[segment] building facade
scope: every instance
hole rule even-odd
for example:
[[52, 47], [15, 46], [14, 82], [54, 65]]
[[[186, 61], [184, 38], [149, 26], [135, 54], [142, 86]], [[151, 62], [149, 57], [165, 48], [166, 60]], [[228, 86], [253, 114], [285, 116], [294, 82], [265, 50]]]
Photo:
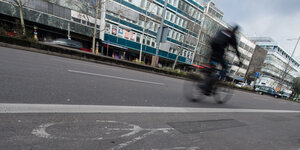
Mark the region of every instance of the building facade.
[[[282, 91], [283, 90], [292, 90], [290, 89], [294, 78], [297, 77], [300, 70], [300, 64], [296, 59], [292, 58], [290, 54], [281, 47], [272, 39], [268, 37], [256, 37], [250, 39], [255, 42], [258, 45], [263, 48], [267, 51], [266, 59], [264, 60], [264, 64], [261, 70], [262, 73], [258, 80], [256, 84], [260, 85], [264, 85], [275, 88], [275, 89], [279, 90], [280, 86]], [[280, 85], [281, 81], [282, 80], [283, 80], [282, 85]]]
[[[99, 8], [99, 14], [97, 19], [95, 19], [95, 3], [92, 1], [70, 0], [30, 0], [24, 7], [24, 15], [25, 23], [29, 29], [33, 29], [34, 25], [38, 27], [38, 36], [40, 40], [51, 40], [60, 37], [67, 37], [69, 29], [71, 38], [78, 41], [85, 42], [86, 48], [91, 48], [91, 38], [93, 34], [93, 29], [96, 20], [97, 32], [97, 39], [101, 39], [103, 43], [100, 53], [109, 56], [119, 59], [134, 60], [141, 59], [144, 63], [149, 65], [153, 64], [157, 44], [156, 37], [161, 24], [163, 9], [165, 1], [161, 0], [101, 0], [102, 4]], [[214, 3], [208, 0], [167, 0], [167, 8], [164, 19], [164, 26], [168, 28], [167, 41], [160, 45], [158, 54], [159, 58], [158, 63], [164, 66], [171, 67], [178, 53], [178, 61], [179, 64], [194, 64], [199, 65], [208, 62], [211, 50], [209, 44], [212, 37], [220, 30], [229, 26], [222, 20], [224, 13], [216, 8]], [[0, 12], [1, 18], [8, 18], [4, 21], [9, 21], [14, 22], [11, 17], [16, 20], [20, 17], [18, 11], [18, 7], [3, 0], [0, 0]], [[238, 76], [242, 76], [246, 70], [233, 67], [231, 73], [238, 72]], [[251, 57], [246, 51], [244, 56]], [[239, 40], [245, 40], [244, 37]], [[249, 63], [245, 62], [246, 66]]]
[[267, 54], [267, 51], [263, 48], [257, 45], [256, 45], [252, 58], [250, 62], [249, 68], [248, 68], [246, 76], [246, 79], [249, 83], [253, 83], [252, 86], [254, 83], [261, 73], [261, 70], [264, 64], [265, 59]]
[[[219, 31], [223, 29], [229, 28], [228, 24], [222, 20], [224, 13], [218, 9], [213, 2], [209, 1], [205, 3], [205, 11], [203, 17], [203, 22], [201, 30], [201, 34], [199, 40], [200, 41], [198, 47], [196, 47], [196, 52], [195, 57], [193, 62], [198, 65], [204, 63], [208, 63], [211, 51], [210, 45], [210, 41], [215, 35]], [[229, 72], [228, 76], [232, 79], [239, 81], [244, 81], [246, 73], [250, 64], [250, 61], [254, 52], [255, 44], [252, 42], [245, 36], [241, 33], [237, 34], [238, 49], [241, 55], [241, 60], [243, 64], [240, 68], [239, 65], [239, 60], [236, 55], [234, 50], [230, 46], [226, 55], [227, 60], [230, 65]]]
[[[97, 38], [103, 40], [104, 46], [101, 52], [111, 56], [119, 58], [125, 53], [129, 54], [131, 59], [137, 59], [142, 53], [142, 60], [147, 64], [152, 63], [156, 50], [156, 38], [162, 17], [163, 8], [165, 1], [161, 0], [102, 0], [102, 5], [97, 20]], [[95, 19], [95, 11], [93, 3], [77, 0], [30, 0], [24, 7], [24, 18], [26, 22], [27, 28], [32, 28], [37, 25], [40, 39], [49, 39], [53, 38], [48, 31], [52, 31], [63, 37], [67, 37], [67, 31], [70, 30], [72, 39], [77, 40], [87, 40], [92, 36]], [[162, 45], [158, 53], [159, 58], [159, 62], [166, 66], [170, 66], [174, 61], [179, 52], [178, 62], [185, 64], [192, 64], [192, 62], [200, 34], [201, 20], [204, 8], [200, 3], [193, 0], [167, 0], [168, 4], [165, 16], [164, 26], [169, 27], [169, 32], [167, 42]], [[18, 7], [3, 0], [0, 0], [0, 16], [19, 18]], [[184, 49], [181, 52], [180, 46]]]

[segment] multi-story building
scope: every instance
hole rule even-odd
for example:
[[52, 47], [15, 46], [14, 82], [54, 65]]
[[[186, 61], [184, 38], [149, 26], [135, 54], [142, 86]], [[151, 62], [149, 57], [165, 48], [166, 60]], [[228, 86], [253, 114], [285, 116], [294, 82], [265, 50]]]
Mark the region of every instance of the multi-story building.
[[[246, 74], [248, 69], [249, 68], [251, 59], [253, 55], [254, 51], [256, 45], [243, 35], [244, 34], [239, 33], [238, 36], [238, 49], [240, 53], [240, 61], [238, 58], [235, 53], [236, 52], [232, 50], [232, 47], [229, 48], [229, 52], [227, 55], [228, 60], [231, 60], [230, 64], [232, 64], [232, 65], [229, 71], [229, 76], [234, 79], [241, 81], [245, 81]], [[239, 66], [239, 61], [243, 62], [242, 63], [242, 66]]]
[[[102, 40], [104, 44], [100, 50], [102, 54], [121, 59], [133, 60], [139, 58], [148, 65], [153, 64], [154, 56], [156, 52], [156, 36], [161, 23], [163, 12], [164, 0], [102, 0], [103, 4], [100, 8], [98, 17], [96, 23], [98, 33], [97, 38]], [[158, 53], [159, 59], [159, 63], [165, 66], [171, 66], [179, 53], [178, 64], [198, 64], [207, 63], [209, 59], [209, 55], [211, 51], [209, 45], [210, 39], [221, 29], [228, 27], [226, 23], [222, 20], [223, 12], [216, 8], [213, 2], [209, 0], [167, 0], [168, 4], [165, 16], [164, 26], [168, 27], [169, 31], [166, 43], [161, 44]], [[24, 15], [25, 23], [29, 29], [33, 29], [34, 26], [38, 27], [38, 36], [40, 40], [46, 40], [68, 36], [68, 30], [70, 31], [72, 39], [83, 42], [87, 49], [91, 47], [91, 38], [93, 34], [93, 29], [95, 21], [95, 5], [92, 1], [72, 0], [51, 0], [47, 1], [41, 0], [29, 0], [23, 11]], [[19, 18], [18, 7], [3, 0], [0, 0], [0, 15], [3, 21], [14, 23]], [[245, 71], [242, 69], [238, 70], [233, 67], [232, 70], [241, 72], [241, 76]]]
[[253, 85], [254, 85], [254, 83], [257, 78], [261, 74], [261, 70], [263, 66], [265, 58], [266, 58], [267, 52], [265, 49], [257, 45], [256, 45], [252, 58], [250, 62], [250, 64], [247, 71], [246, 80]]
[[[272, 39], [268, 37], [255, 37], [253, 38], [249, 38], [253, 41], [258, 45], [263, 48], [267, 51], [266, 60], [265, 58], [264, 64], [261, 70], [262, 73], [258, 80], [256, 84], [260, 85], [264, 85], [275, 88], [275, 89], [279, 90], [279, 87], [282, 86], [281, 90], [290, 90], [291, 85], [294, 78], [297, 77], [300, 70], [300, 64], [296, 59], [292, 58], [290, 54], [281, 47]], [[282, 85], [280, 85], [280, 82], [282, 82]], [[283, 83], [282, 81], [283, 78]]]
[[[153, 56], [156, 52], [156, 38], [162, 17], [163, 9], [165, 1], [161, 0], [107, 0], [101, 7], [97, 20], [97, 37], [103, 41], [104, 45], [101, 52], [107, 55], [117, 58], [121, 58], [126, 55], [126, 59], [130, 60], [139, 58], [139, 55], [142, 54], [142, 60], [147, 64], [153, 63]], [[72, 39], [83, 41], [89, 41], [92, 36], [95, 19], [94, 15], [95, 13], [94, 4], [88, 1], [74, 0], [51, 0], [47, 1], [41, 0], [30, 0], [24, 7], [24, 17], [27, 28], [32, 28], [37, 25], [39, 39], [47, 39], [55, 37], [67, 37], [68, 30], [70, 30]], [[180, 63], [191, 64], [200, 33], [201, 19], [204, 9], [202, 5], [194, 0], [167, 0], [168, 4], [165, 16], [164, 26], [169, 27], [169, 32], [166, 44], [162, 45], [158, 53], [159, 59], [159, 63], [166, 66], [171, 66], [180, 50], [178, 61]], [[6, 18], [5, 21], [15, 22], [10, 17], [19, 18], [18, 7], [3, 0], [0, 0], [0, 12], [1, 18]], [[184, 46], [181, 52], [180, 46]]]
[[[222, 20], [224, 14], [221, 10], [217, 9], [214, 3], [210, 1], [209, 1], [205, 3], [205, 10], [202, 20], [203, 18], [203, 25], [202, 23], [201, 33], [198, 46], [197, 45], [195, 57], [193, 62], [196, 64], [208, 63], [209, 58], [211, 51], [210, 45], [210, 41], [215, 35], [219, 30], [224, 29], [230, 27], [227, 23]], [[227, 56], [228, 63], [232, 64], [228, 74], [230, 78], [241, 81], [244, 81], [244, 78], [246, 74], [252, 56], [254, 51], [255, 45], [255, 44], [245, 37], [242, 33], [238, 33], [237, 40], [239, 45], [238, 46], [239, 51], [241, 54], [241, 60], [243, 64], [243, 66], [239, 67], [238, 64], [239, 64], [239, 60], [230, 46]]]

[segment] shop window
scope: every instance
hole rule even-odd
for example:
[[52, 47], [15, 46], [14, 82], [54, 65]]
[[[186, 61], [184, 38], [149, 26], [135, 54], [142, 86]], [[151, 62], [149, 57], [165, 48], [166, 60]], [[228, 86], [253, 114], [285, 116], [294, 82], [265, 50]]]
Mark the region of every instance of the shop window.
[[73, 17], [72, 16], [72, 21], [80, 23], [82, 21], [80, 19]]

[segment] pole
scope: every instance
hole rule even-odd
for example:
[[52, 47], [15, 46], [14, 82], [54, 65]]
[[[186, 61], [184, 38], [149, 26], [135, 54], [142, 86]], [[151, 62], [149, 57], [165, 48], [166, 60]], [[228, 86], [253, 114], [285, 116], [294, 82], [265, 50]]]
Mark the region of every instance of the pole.
[[97, 0], [96, 7], [96, 11], [94, 25], [93, 39], [92, 44], [92, 53], [95, 53], [95, 49], [96, 35], [97, 29], [96, 31], [97, 27], [98, 17], [99, 6], [101, 1], [99, 0]]
[[156, 46], [156, 50], [155, 59], [153, 65], [154, 63], [154, 68], [157, 64], [158, 54], [160, 45], [161, 37], [162, 32], [164, 23], [166, 10], [167, 6], [167, 2], [166, 0], [164, 1], [165, 5], [164, 3], [164, 8], [163, 10], [161, 24], [157, 35], [156, 44], [157, 42]]
[[300, 38], [300, 35], [297, 40], [296, 44], [293, 51], [291, 55], [291, 59], [289, 59], [287, 66], [286, 68], [285, 66], [285, 71], [283, 73], [282, 80], [281, 78], [279, 85], [281, 90], [283, 83], [284, 79], [286, 76], [287, 75], [290, 62], [293, 57], [294, 54], [299, 42]]
[[70, 31], [70, 23], [68, 23], [68, 39], [71, 40]]

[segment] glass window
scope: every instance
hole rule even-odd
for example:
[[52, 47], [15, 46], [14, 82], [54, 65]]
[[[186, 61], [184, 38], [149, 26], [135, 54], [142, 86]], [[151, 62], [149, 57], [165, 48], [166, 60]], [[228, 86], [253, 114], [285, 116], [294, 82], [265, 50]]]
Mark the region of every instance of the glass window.
[[152, 47], [156, 47], [155, 39], [152, 39], [151, 44]]
[[81, 20], [82, 25], [83, 24], [87, 24], [87, 21], [83, 20]]
[[177, 32], [173, 31], [171, 37], [171, 38], [175, 39], [175, 35], [176, 33]]
[[173, 22], [174, 22], [175, 16], [174, 18], [174, 14], [171, 13], [170, 21]]
[[176, 32], [175, 39], [177, 40], [179, 36], [179, 34], [180, 33]]
[[168, 33], [168, 37], [172, 37], [173, 32], [174, 31], [170, 29]]
[[145, 34], [143, 37], [143, 42], [141, 43], [145, 44], [146, 38]]
[[105, 29], [105, 33], [107, 33], [111, 34], [111, 25], [112, 24], [106, 23]]
[[167, 11], [166, 16], [166, 18], [164, 19], [169, 20], [170, 18], [170, 12]]
[[177, 24], [178, 24], [178, 16], [176, 16], [175, 19], [174, 23]]
[[141, 38], [141, 34], [137, 33], [136, 38], [136, 42], [140, 43]]
[[150, 45], [151, 41], [151, 38], [149, 37], [147, 37], [147, 45], [151, 46]]
[[145, 0], [141, 0], [141, 4], [140, 7], [143, 8], [145, 7]]
[[159, 7], [157, 7], [157, 11], [156, 14], [160, 16], [161, 14], [161, 8]]
[[180, 17], [179, 20], [178, 25], [181, 26], [182, 26], [182, 19]]
[[178, 3], [178, 0], [174, 0], [173, 2], [173, 6], [177, 7]]
[[183, 27], [186, 28], [187, 27], [187, 23], [189, 22], [185, 21], [184, 20]]
[[182, 43], [184, 39], [184, 35], [182, 33], [180, 36], [180, 40]]
[[82, 21], [80, 19], [73, 17], [72, 16], [72, 21], [80, 23]]

